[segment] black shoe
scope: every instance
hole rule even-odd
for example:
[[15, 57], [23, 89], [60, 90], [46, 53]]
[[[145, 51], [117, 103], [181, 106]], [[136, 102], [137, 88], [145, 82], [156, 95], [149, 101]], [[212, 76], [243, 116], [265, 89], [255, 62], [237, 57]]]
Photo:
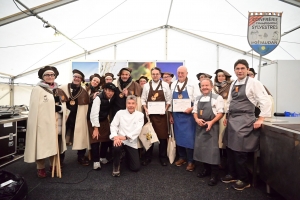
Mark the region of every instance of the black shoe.
[[216, 176], [211, 176], [211, 177], [208, 183], [209, 186], [213, 186], [217, 185], [218, 179], [219, 178], [215, 175]]
[[160, 162], [162, 166], [167, 166], [168, 165], [166, 160], [160, 159]]
[[143, 166], [147, 166], [150, 162], [151, 164], [151, 159], [146, 158], [142, 163]]
[[243, 190], [246, 188], [249, 188], [250, 186], [250, 184], [239, 180], [237, 181], [236, 181], [234, 185], [232, 187], [236, 190], [242, 191]]
[[198, 176], [196, 177], [201, 178], [211, 175], [211, 172], [206, 169], [204, 169], [196, 175]]
[[85, 157], [80, 157], [82, 158], [78, 158], [79, 165], [80, 164], [84, 166], [88, 166], [89, 164], [89, 160]]
[[224, 176], [226, 177], [221, 178], [221, 181], [224, 183], [230, 183], [235, 182], [238, 180], [236, 179], [232, 176], [228, 174], [229, 175]]

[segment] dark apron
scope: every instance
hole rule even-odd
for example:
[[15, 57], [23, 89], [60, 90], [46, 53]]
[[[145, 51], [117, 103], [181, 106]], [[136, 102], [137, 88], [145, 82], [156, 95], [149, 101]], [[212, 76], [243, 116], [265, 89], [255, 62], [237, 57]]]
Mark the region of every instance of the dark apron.
[[[167, 115], [154, 114], [150, 114], [149, 117], [153, 127], [159, 139], [168, 139], [168, 126]], [[150, 87], [147, 102], [153, 102], [153, 100], [151, 98], [153, 93], [157, 93], [158, 93], [158, 95], [154, 101], [164, 101], [165, 103], [165, 99], [163, 90], [158, 90], [155, 92], [153, 90], [151, 82], [149, 83]]]
[[[194, 160], [206, 163], [215, 165], [220, 164], [220, 153], [218, 143], [219, 135], [219, 123], [217, 122], [212, 125], [210, 131], [206, 132], [206, 127], [202, 127], [197, 124], [196, 127], [195, 139], [194, 154]], [[212, 94], [211, 92], [210, 97], [210, 101], [208, 102], [200, 102], [200, 101], [203, 96], [203, 94], [200, 98], [198, 102], [197, 109], [198, 118], [206, 121], [210, 121], [215, 118], [215, 114], [213, 112], [211, 104]], [[202, 115], [200, 115], [201, 113], [201, 109], [202, 111]]]
[[[174, 132], [176, 143], [179, 146], [187, 148], [194, 149], [195, 133], [196, 122], [195, 121], [192, 113], [188, 114], [181, 112], [173, 112], [174, 126]], [[187, 89], [183, 91], [182, 90], [183, 99], [189, 99], [188, 92], [187, 94]], [[174, 89], [172, 97], [174, 98], [172, 99], [178, 99], [178, 94], [180, 94], [174, 90], [176, 89]]]
[[231, 91], [232, 99], [230, 103], [229, 110], [229, 116], [227, 122], [227, 131], [225, 131], [224, 140], [225, 144], [231, 149], [235, 151], [244, 152], [253, 152], [258, 150], [259, 144], [259, 130], [255, 130], [253, 126], [256, 120], [254, 112], [255, 106], [254, 104], [250, 102], [246, 95], [246, 87], [249, 77], [247, 77], [245, 84], [235, 86], [236, 80], [233, 86]]

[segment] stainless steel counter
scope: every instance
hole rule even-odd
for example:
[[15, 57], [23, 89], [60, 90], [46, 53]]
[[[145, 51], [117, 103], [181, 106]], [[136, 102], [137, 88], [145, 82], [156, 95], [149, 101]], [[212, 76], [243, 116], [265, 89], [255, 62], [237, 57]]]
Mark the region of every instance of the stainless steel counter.
[[299, 124], [300, 127], [300, 118], [278, 117], [277, 120], [285, 120], [282, 122], [278, 121], [272, 122], [264, 122], [262, 128], [260, 139], [260, 178], [269, 186], [280, 194], [287, 199], [300, 199], [299, 184], [300, 186], [300, 132], [285, 128], [273, 125], [274, 124]]
[[0, 119], [0, 124], [9, 123], [10, 122], [14, 122], [18, 121], [27, 120], [28, 116], [26, 115], [20, 115], [18, 116], [14, 116], [10, 118], [4, 119]]

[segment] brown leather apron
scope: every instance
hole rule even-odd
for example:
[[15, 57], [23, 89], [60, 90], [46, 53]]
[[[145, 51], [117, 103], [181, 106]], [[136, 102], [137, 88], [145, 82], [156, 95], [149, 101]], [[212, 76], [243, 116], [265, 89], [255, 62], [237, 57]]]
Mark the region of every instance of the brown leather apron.
[[[168, 139], [168, 127], [167, 116], [166, 114], [162, 115], [158, 114], [150, 114], [149, 117], [153, 127], [159, 139]], [[148, 95], [148, 97], [147, 102], [160, 101], [166, 101], [165, 99], [163, 90], [161, 84], [157, 85], [159, 86], [154, 90], [153, 91], [152, 85], [152, 81], [149, 82], [150, 89]], [[151, 98], [154, 94], [156, 97], [155, 101], [154, 99], [153, 101]], [[160, 86], [161, 88], [161, 90], [157, 90], [159, 89]], [[160, 82], [161, 83], [161, 79]], [[155, 95], [156, 94], [158, 95]]]

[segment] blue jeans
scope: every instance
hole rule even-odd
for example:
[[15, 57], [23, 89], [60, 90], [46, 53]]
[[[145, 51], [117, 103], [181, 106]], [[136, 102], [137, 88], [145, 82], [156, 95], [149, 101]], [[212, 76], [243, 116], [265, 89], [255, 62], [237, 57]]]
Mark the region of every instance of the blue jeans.
[[181, 146], [177, 146], [178, 154], [179, 154], [179, 158], [183, 159], [188, 161], [188, 163], [194, 163], [193, 157], [194, 149], [186, 148]]

